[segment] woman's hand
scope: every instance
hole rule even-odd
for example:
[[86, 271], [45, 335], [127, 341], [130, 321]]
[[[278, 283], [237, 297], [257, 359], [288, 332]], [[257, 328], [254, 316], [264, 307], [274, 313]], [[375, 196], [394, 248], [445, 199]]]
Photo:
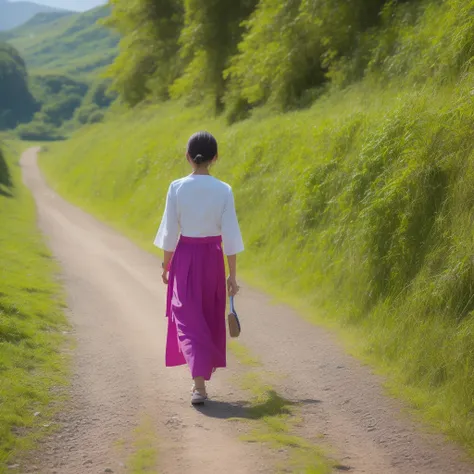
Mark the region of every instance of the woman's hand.
[[238, 293], [240, 289], [237, 283], [236, 276], [237, 258], [236, 254], [227, 256], [229, 268], [229, 276], [227, 280], [227, 288], [229, 297], [233, 297]]
[[236, 279], [233, 277], [229, 276], [227, 280], [227, 285], [228, 295], [231, 297], [235, 296], [239, 292], [240, 288], [237, 283]]
[[162, 280], [165, 285], [168, 285], [169, 281], [168, 274], [170, 267], [171, 261], [173, 256], [173, 252], [165, 251], [164, 254], [164, 260], [162, 264]]

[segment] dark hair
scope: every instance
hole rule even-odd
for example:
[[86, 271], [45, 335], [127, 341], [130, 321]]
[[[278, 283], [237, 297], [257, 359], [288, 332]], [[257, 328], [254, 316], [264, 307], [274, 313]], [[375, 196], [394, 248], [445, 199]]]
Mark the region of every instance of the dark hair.
[[218, 153], [218, 147], [216, 139], [209, 133], [204, 131], [193, 134], [188, 142], [187, 151], [194, 163], [198, 165], [211, 161]]

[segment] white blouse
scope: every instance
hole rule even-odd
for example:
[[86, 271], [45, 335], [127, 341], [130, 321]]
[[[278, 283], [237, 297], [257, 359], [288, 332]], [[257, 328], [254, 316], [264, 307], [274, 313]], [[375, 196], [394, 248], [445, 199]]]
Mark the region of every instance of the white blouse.
[[154, 242], [156, 246], [166, 251], [174, 252], [180, 234], [187, 237], [201, 237], [222, 236], [225, 255], [236, 255], [244, 250], [244, 246], [236, 214], [233, 193], [229, 185], [209, 175], [191, 175], [175, 181], [169, 187], [163, 218]]

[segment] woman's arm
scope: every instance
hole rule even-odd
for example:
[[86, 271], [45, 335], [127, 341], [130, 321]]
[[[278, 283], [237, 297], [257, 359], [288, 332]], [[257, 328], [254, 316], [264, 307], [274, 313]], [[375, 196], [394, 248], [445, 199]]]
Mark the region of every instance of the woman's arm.
[[227, 281], [227, 285], [229, 296], [235, 296], [239, 290], [236, 277], [237, 269], [237, 254], [243, 251], [244, 247], [236, 213], [232, 190], [229, 188], [229, 194], [222, 218], [222, 234], [224, 246], [224, 250], [227, 256], [229, 269], [229, 276]]
[[236, 277], [237, 269], [237, 255], [229, 255], [227, 257], [229, 269], [229, 276], [227, 280], [227, 287], [229, 296], [235, 296], [238, 292], [240, 288], [237, 283]]
[[163, 271], [162, 272], [162, 279], [164, 283], [164, 284], [168, 284], [168, 274], [170, 265], [174, 252], [166, 251], [164, 251], [164, 259], [162, 267]]
[[174, 251], [178, 241], [180, 229], [177, 208], [176, 194], [172, 183], [170, 186], [167, 194], [165, 208], [159, 229], [154, 242], [155, 246], [166, 251]]
[[164, 261], [162, 265], [162, 279], [165, 284], [168, 284], [168, 272], [171, 260], [175, 250], [179, 235], [179, 224], [177, 212], [176, 198], [172, 183], [169, 188], [166, 200], [165, 208], [161, 223], [154, 243], [158, 247], [164, 250]]

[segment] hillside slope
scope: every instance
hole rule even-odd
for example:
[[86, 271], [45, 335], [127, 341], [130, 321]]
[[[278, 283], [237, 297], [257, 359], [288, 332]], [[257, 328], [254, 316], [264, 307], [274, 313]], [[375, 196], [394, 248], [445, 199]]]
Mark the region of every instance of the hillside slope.
[[117, 53], [118, 35], [99, 23], [109, 12], [108, 7], [100, 7], [87, 12], [71, 14], [60, 12], [38, 14], [24, 25], [0, 35], [1, 39], [16, 47], [27, 65], [31, 89], [37, 104], [36, 113], [31, 123], [22, 126], [17, 130], [20, 138], [28, 140], [52, 140], [61, 138], [78, 124], [101, 121], [103, 116], [102, 109], [107, 108], [116, 96], [107, 91], [108, 82], [100, 76], [100, 72], [113, 61]]
[[0, 0], [0, 31], [14, 28], [26, 22], [39, 13], [54, 12], [61, 11], [58, 9], [43, 5], [27, 1], [15, 2], [10, 2], [7, 0]]
[[51, 72], [87, 76], [95, 76], [98, 71], [112, 62], [117, 53], [119, 36], [97, 22], [108, 15], [109, 11], [107, 7], [100, 7], [87, 12], [68, 15], [58, 14], [48, 14], [38, 15], [29, 22], [22, 26], [9, 32], [5, 39], [20, 51], [32, 73], [39, 72]]

